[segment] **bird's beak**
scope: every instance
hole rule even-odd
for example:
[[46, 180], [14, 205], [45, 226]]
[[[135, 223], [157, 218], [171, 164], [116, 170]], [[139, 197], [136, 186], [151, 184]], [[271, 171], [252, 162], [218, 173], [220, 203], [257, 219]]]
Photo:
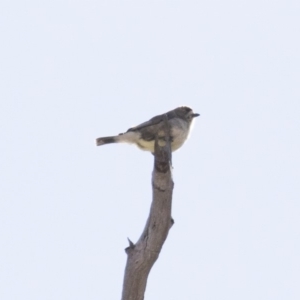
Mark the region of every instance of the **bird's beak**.
[[199, 116], [201, 115], [197, 113], [193, 113], [195, 114], [192, 114], [193, 119], [194, 118]]

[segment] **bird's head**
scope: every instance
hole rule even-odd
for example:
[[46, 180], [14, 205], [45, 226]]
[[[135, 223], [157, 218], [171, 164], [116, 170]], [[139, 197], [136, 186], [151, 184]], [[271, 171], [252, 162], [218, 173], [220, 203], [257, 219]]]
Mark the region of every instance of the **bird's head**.
[[191, 123], [195, 117], [197, 117], [201, 115], [197, 113], [194, 113], [192, 109], [186, 106], [182, 106], [175, 109], [175, 111], [176, 115], [181, 118], [185, 120], [189, 123]]

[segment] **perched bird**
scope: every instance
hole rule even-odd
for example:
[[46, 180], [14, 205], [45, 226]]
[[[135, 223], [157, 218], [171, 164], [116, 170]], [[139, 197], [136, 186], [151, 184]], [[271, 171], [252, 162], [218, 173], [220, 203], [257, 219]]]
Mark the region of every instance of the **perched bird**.
[[122, 133], [116, 136], [102, 137], [96, 139], [96, 145], [99, 146], [112, 143], [126, 143], [133, 144], [137, 145], [140, 149], [154, 153], [154, 148], [155, 140], [156, 136], [164, 121], [164, 117], [166, 114], [170, 130], [170, 134], [171, 148], [172, 152], [180, 148], [186, 140], [190, 132], [192, 122], [194, 118], [199, 116], [199, 113], [194, 113], [192, 109], [186, 106], [182, 106], [168, 112], [164, 114], [160, 115], [154, 117], [148, 121], [129, 129], [124, 133]]

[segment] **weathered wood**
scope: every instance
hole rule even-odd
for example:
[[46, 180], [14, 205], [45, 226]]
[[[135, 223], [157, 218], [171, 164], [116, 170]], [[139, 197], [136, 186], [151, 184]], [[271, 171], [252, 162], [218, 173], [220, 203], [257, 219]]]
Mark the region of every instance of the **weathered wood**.
[[129, 246], [125, 250], [127, 254], [127, 262], [125, 270], [123, 286], [122, 300], [143, 300], [148, 276], [152, 267], [157, 259], [170, 229], [174, 222], [171, 216], [172, 200], [172, 194], [174, 185], [171, 172], [171, 161], [170, 132], [167, 116], [165, 114], [164, 122], [156, 137], [155, 145], [154, 166], [152, 177], [153, 198], [148, 219], [143, 232], [137, 243], [133, 244], [129, 239]]

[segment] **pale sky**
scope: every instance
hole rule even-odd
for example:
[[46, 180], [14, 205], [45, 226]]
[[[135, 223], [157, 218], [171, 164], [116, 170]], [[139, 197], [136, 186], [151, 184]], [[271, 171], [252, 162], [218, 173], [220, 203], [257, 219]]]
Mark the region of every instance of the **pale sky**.
[[10, 1], [2, 0], [0, 4], [0, 104], [1, 146], [0, 169], [0, 300], [107, 300], [120, 299], [126, 258], [127, 236], [135, 243], [144, 229], [151, 201], [151, 175], [153, 167], [153, 155], [128, 145], [95, 146], [95, 137], [118, 134], [133, 126], [181, 105], [187, 105], [202, 115], [196, 121], [190, 139], [173, 155], [174, 175], [173, 217], [175, 221], [159, 258], [149, 276], [145, 300], [300, 300], [300, 83], [300, 1], [108, 1], [95, 0], [85, 1]]

